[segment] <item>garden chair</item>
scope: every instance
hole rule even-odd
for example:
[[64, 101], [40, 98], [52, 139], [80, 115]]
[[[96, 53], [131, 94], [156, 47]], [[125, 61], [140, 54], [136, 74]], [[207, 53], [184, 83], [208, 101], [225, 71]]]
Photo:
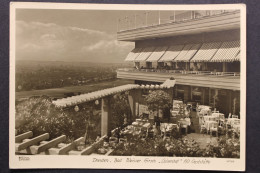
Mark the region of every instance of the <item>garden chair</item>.
[[204, 133], [203, 134], [208, 131], [207, 130], [207, 129], [205, 124], [203, 123], [200, 127], [200, 133]]
[[210, 130], [210, 134], [212, 137], [212, 132], [215, 132], [217, 137], [218, 135], [218, 126], [217, 122], [212, 124], [211, 125]]
[[232, 118], [237, 118], [238, 120], [238, 115], [232, 115]]

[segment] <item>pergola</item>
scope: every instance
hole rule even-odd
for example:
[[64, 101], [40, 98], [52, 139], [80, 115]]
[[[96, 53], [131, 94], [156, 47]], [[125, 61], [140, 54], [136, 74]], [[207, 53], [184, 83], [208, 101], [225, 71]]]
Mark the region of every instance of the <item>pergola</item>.
[[111, 111], [110, 100], [110, 96], [119, 93], [129, 91], [129, 93], [128, 98], [133, 118], [135, 115], [136, 111], [135, 113], [136, 98], [138, 94], [141, 89], [169, 89], [175, 86], [175, 80], [173, 79], [167, 79], [163, 84], [159, 85], [147, 85], [129, 84], [111, 88], [106, 89], [93, 92], [65, 98], [60, 99], [53, 101], [53, 103], [56, 107], [63, 108], [75, 106], [91, 101], [102, 99], [102, 103], [101, 108], [102, 112], [101, 121], [101, 135], [107, 135], [108, 131], [112, 129], [109, 128], [109, 122]]

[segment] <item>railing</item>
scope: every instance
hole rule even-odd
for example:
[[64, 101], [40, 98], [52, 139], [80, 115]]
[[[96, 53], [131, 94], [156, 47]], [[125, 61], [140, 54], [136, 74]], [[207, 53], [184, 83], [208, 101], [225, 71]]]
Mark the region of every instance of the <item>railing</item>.
[[235, 12], [238, 10], [198, 10], [194, 11], [144, 11], [136, 12], [135, 14], [131, 15], [121, 18], [118, 19], [118, 26], [117, 31], [120, 32], [139, 28], [151, 26], [164, 24], [169, 23], [179, 22], [191, 20], [209, 16], [222, 15], [220, 14], [227, 13]]
[[127, 68], [121, 68], [116, 71], [131, 72], [145, 72], [162, 73], [170, 73], [175, 74], [192, 75], [200, 75], [217, 76], [234, 76], [238, 77], [240, 76], [240, 72], [223, 72], [205, 71], [191, 71], [179, 70], [175, 70], [157, 69], [145, 69]]

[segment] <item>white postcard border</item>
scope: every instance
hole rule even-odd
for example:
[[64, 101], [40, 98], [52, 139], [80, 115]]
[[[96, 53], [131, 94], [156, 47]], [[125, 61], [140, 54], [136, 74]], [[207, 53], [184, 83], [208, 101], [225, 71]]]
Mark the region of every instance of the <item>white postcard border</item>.
[[[18, 2], [11, 2], [10, 5], [10, 77], [9, 110], [9, 167], [13, 169], [22, 168], [20, 169], [31, 168], [80, 168], [115, 169], [172, 169], [195, 170], [213, 170], [244, 171], [245, 169], [246, 129], [246, 50], [246, 6], [243, 4], [229, 4], [207, 5], [160, 5], [156, 4], [152, 5], [112, 4], [105, 4], [61, 3], [40, 3]], [[245, 115], [241, 117], [240, 152], [240, 159], [205, 158], [181, 157], [154, 157], [132, 156], [55, 156], [49, 155], [23, 156], [15, 155], [15, 76], [15, 10], [20, 8], [35, 9], [60, 9], [89, 10], [194, 10], [205, 9], [209, 10], [228, 9], [239, 9], [241, 12], [241, 57], [241, 64], [240, 101], [241, 115]], [[177, 163], [161, 163], [163, 159], [168, 159]], [[108, 159], [108, 161], [100, 162], [95, 162], [94, 158], [104, 159]], [[140, 160], [142, 161], [131, 162], [127, 162], [128, 158], [133, 159]], [[152, 163], [147, 160], [156, 160], [156, 163]], [[115, 162], [116, 158], [118, 160], [122, 159], [122, 162]]]

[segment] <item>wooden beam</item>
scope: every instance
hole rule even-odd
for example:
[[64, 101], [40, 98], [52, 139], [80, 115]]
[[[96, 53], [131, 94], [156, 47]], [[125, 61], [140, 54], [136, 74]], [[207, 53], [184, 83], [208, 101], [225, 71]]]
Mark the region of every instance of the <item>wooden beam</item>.
[[50, 134], [46, 133], [45, 134], [38, 136], [29, 140], [25, 142], [21, 142], [23, 143], [17, 145], [16, 150], [17, 151], [18, 151], [28, 148], [30, 146], [38, 144], [41, 140], [42, 141], [49, 139], [49, 135]]
[[66, 140], [66, 136], [64, 135], [61, 136], [56, 138], [44, 144], [37, 146], [32, 146], [30, 147], [32, 155], [33, 154], [39, 154], [39, 153], [44, 151], [57, 145], [62, 142]]
[[92, 145], [86, 148], [80, 152], [80, 155], [90, 155], [92, 152], [93, 154], [94, 148]]
[[73, 142], [67, 145], [66, 145], [63, 147], [57, 150], [57, 154], [62, 155], [64, 155], [69, 151], [73, 149], [74, 149], [75, 145], [80, 144], [78, 143], [84, 142], [84, 137], [81, 137], [79, 138]]
[[80, 151], [72, 150], [73, 151], [69, 151], [68, 154], [71, 155], [80, 155], [81, 152]]
[[19, 143], [23, 141], [25, 139], [31, 138], [33, 136], [33, 132], [32, 131], [28, 131], [28, 132], [21, 134], [17, 136], [15, 136], [15, 143]]

